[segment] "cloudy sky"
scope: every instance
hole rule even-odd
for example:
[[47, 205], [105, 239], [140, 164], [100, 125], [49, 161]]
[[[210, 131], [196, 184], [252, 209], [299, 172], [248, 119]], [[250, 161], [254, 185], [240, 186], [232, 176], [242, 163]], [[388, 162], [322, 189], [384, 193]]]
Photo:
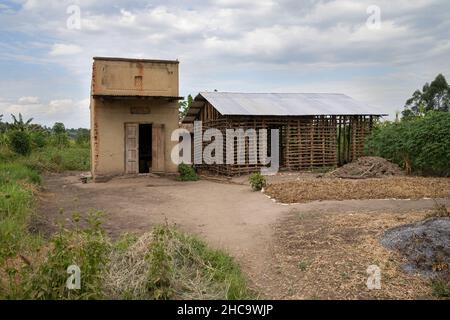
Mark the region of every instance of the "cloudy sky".
[[[27, 117], [34, 117], [36, 122], [48, 125], [61, 120], [69, 127], [89, 127], [90, 74], [93, 56], [110, 56], [167, 59], [178, 59], [180, 63], [180, 94], [184, 96], [208, 90], [251, 92], [335, 92], [344, 93], [371, 105], [383, 108], [392, 114], [403, 108], [404, 102], [415, 90], [441, 73], [450, 78], [450, 0], [327, 1], [271, 0], [154, 1], [82, 0], [59, 1], [53, 0], [1, 0], [0, 5], [0, 111], [9, 121], [9, 114], [21, 112]], [[376, 19], [378, 7], [380, 20]]]

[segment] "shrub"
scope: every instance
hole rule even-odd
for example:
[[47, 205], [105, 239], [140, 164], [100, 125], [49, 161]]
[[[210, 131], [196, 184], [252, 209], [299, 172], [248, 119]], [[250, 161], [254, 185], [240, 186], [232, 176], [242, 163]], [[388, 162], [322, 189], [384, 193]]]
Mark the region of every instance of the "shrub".
[[48, 134], [45, 132], [41, 131], [31, 132], [31, 138], [32, 146], [36, 148], [42, 148], [46, 146], [48, 142]]
[[182, 163], [178, 165], [178, 171], [180, 175], [179, 178], [179, 180], [184, 181], [196, 181], [199, 179], [193, 167], [189, 165]]
[[424, 116], [398, 122], [389, 122], [383, 123], [376, 128], [366, 142], [366, 153], [383, 157], [398, 164], [403, 167], [409, 172], [413, 171], [418, 173], [425, 174], [448, 176], [450, 173], [450, 138], [450, 112], [430, 112]]
[[31, 139], [29, 133], [25, 131], [13, 130], [8, 133], [9, 143], [10, 148], [15, 152], [18, 154], [23, 155], [27, 155], [31, 153]]
[[250, 175], [249, 180], [250, 185], [253, 191], [260, 191], [262, 188], [266, 186], [266, 179], [261, 173], [257, 172]]

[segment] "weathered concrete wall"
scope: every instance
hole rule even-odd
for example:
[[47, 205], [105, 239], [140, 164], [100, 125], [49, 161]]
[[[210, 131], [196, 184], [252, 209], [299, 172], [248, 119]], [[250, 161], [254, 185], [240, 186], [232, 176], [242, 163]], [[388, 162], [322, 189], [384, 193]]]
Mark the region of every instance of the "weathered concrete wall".
[[[171, 160], [171, 153], [172, 149], [178, 142], [171, 142], [171, 135], [172, 131], [178, 128], [178, 106], [177, 102], [168, 102], [159, 99], [139, 100], [132, 99], [128, 100], [103, 100], [95, 97], [91, 103], [91, 116], [93, 117], [92, 134], [92, 172], [94, 176], [108, 176], [125, 174], [125, 123], [142, 123], [163, 124], [165, 136], [165, 172], [177, 172], [177, 167]], [[144, 108], [149, 111], [149, 114], [132, 114], [130, 110]]]
[[178, 84], [178, 61], [170, 61], [146, 60], [103, 58], [94, 58], [92, 89], [92, 95], [127, 95], [131, 96], [135, 95], [140, 96], [178, 96], [179, 91]]
[[133, 59], [111, 58], [94, 58], [92, 74], [91, 101], [91, 170], [94, 177], [119, 175], [125, 173], [125, 123], [148, 123], [164, 126], [164, 138], [165, 172], [176, 172], [177, 166], [170, 160], [171, 150], [178, 143], [170, 141], [172, 131], [178, 128], [178, 105], [177, 100], [163, 97], [178, 97], [178, 61]]

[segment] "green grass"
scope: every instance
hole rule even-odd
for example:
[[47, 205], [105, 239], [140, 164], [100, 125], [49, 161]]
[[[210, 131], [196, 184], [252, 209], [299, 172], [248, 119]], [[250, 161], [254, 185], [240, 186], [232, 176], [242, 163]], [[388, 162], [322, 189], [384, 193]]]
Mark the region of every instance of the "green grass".
[[41, 178], [38, 172], [20, 163], [14, 162], [16, 163], [0, 163], [0, 185], [9, 184], [7, 183], [23, 182], [37, 184], [41, 184]]
[[431, 285], [433, 292], [433, 293], [436, 297], [443, 298], [450, 298], [450, 275], [446, 275], [446, 276], [437, 277], [431, 281]]
[[32, 242], [32, 237], [28, 232], [27, 228], [29, 220], [34, 208], [34, 198], [33, 193], [34, 185], [40, 184], [40, 177], [37, 172], [19, 163], [4, 163], [0, 165], [0, 264], [5, 258], [13, 255], [29, 243]]
[[21, 161], [29, 167], [35, 169], [40, 172], [52, 172], [75, 171], [88, 171], [90, 168], [90, 149], [87, 147], [73, 146], [61, 149], [56, 147], [47, 146], [34, 152], [28, 157], [22, 159]]
[[89, 148], [74, 145], [70, 147], [61, 149], [50, 146], [35, 150], [28, 156], [21, 156], [13, 153], [5, 146], [0, 146], [0, 260], [0, 264], [8, 257], [15, 255], [29, 244], [35, 243], [38, 238], [27, 231], [30, 219], [34, 211], [34, 207], [35, 201], [34, 194], [41, 182], [41, 172], [59, 172], [67, 170], [89, 170]]

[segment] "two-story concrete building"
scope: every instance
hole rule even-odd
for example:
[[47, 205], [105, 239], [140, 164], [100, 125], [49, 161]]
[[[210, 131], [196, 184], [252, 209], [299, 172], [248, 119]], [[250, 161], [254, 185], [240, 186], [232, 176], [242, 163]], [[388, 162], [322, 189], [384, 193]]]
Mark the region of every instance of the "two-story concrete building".
[[171, 132], [178, 128], [178, 110], [179, 88], [178, 61], [111, 58], [95, 57], [93, 65], [90, 110], [91, 124], [91, 169], [94, 180], [99, 181], [103, 178], [124, 174], [133, 174], [155, 172], [162, 172], [169, 173], [176, 172], [177, 166], [171, 160], [170, 156], [172, 148], [178, 142], [171, 142]]

